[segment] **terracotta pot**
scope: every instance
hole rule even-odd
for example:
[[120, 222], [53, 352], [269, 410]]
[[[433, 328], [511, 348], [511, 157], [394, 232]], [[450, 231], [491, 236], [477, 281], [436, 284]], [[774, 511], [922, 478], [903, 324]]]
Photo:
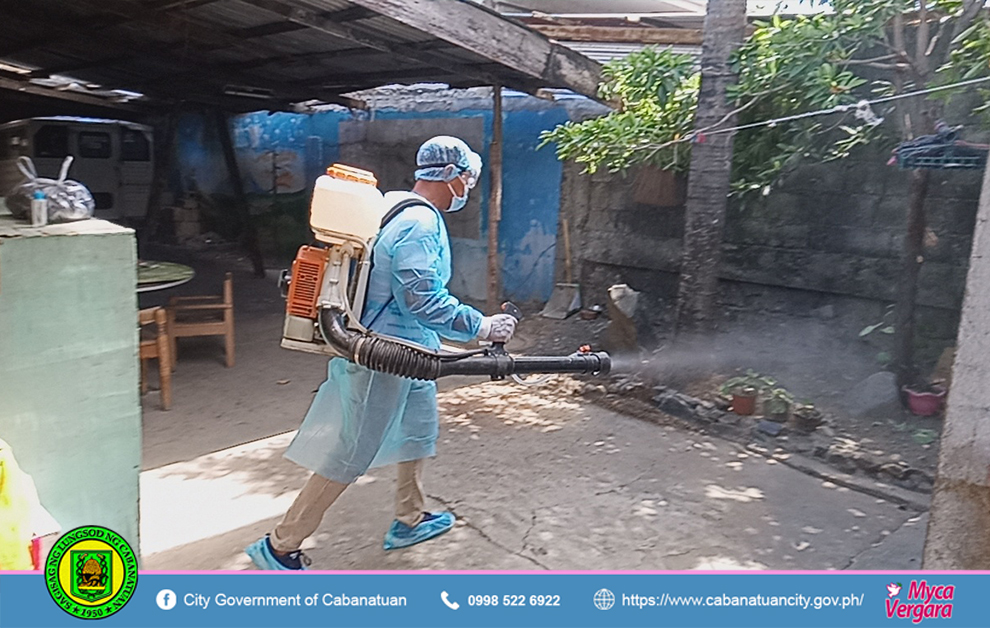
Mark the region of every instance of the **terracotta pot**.
[[732, 398], [732, 404], [731, 408], [734, 413], [745, 416], [753, 415], [755, 412], [757, 395], [755, 393], [751, 394], [747, 393], [733, 393]]
[[939, 414], [944, 406], [944, 402], [947, 392], [945, 389], [936, 389], [936, 392], [919, 392], [905, 387], [901, 390], [907, 395], [909, 409], [911, 413], [920, 416], [933, 416]]

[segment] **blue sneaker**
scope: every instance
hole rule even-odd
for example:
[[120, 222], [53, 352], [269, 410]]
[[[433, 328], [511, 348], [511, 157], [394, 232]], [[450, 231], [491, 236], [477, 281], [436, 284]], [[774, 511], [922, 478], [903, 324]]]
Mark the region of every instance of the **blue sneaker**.
[[393, 522], [385, 537], [384, 544], [384, 550], [404, 548], [433, 538], [448, 531], [454, 526], [455, 520], [454, 514], [447, 512], [439, 513], [424, 513], [424, 517], [418, 525], [411, 527], [397, 520]]
[[245, 551], [259, 569], [271, 571], [280, 571], [307, 570], [311, 562], [309, 558], [299, 550], [290, 553], [282, 557], [275, 554], [268, 535], [245, 548]]

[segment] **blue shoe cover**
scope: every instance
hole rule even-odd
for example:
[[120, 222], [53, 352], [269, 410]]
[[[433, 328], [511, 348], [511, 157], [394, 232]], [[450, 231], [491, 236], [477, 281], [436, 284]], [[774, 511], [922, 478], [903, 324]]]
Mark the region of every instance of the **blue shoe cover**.
[[455, 520], [454, 514], [447, 512], [439, 513], [424, 513], [424, 518], [417, 526], [411, 527], [397, 520], [393, 522], [385, 537], [384, 544], [384, 550], [404, 548], [433, 538], [448, 531], [454, 526]]
[[290, 553], [281, 559], [275, 555], [268, 536], [262, 538], [245, 548], [245, 552], [259, 569], [269, 571], [296, 571], [308, 569], [309, 559], [300, 551]]

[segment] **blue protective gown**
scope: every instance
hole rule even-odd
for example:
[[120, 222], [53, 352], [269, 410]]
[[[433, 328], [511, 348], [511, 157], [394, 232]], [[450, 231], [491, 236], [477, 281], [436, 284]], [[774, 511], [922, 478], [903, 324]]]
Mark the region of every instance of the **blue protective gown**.
[[[435, 456], [438, 422], [435, 382], [415, 381], [373, 371], [338, 357], [328, 363], [328, 377], [318, 391], [300, 429], [285, 454], [288, 459], [330, 480], [349, 484], [370, 468]], [[412, 341], [434, 350], [440, 348], [440, 336], [458, 342], [472, 340], [480, 331], [482, 313], [458, 301], [445, 288], [451, 277], [451, 255], [447, 230], [440, 213], [423, 199], [423, 204], [405, 209], [382, 230], [374, 247], [374, 262], [362, 324], [378, 333]], [[390, 192], [384, 196], [389, 208], [408, 198], [422, 198], [410, 192]]]

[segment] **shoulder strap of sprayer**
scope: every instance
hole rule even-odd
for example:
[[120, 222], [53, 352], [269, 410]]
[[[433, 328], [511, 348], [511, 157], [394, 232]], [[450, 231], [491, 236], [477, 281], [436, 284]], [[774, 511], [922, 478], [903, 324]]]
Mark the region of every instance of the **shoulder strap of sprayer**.
[[[405, 209], [416, 206], [425, 206], [437, 211], [429, 202], [424, 199], [418, 198], [409, 198], [399, 202], [390, 209], [384, 216], [380, 224], [379, 233], [379, 238], [382, 230]], [[380, 316], [390, 305], [394, 299], [394, 295], [390, 294], [389, 298], [366, 327], [370, 329]], [[372, 246], [372, 250], [369, 271], [369, 280], [374, 267], [374, 250], [377, 243], [377, 236]]]

